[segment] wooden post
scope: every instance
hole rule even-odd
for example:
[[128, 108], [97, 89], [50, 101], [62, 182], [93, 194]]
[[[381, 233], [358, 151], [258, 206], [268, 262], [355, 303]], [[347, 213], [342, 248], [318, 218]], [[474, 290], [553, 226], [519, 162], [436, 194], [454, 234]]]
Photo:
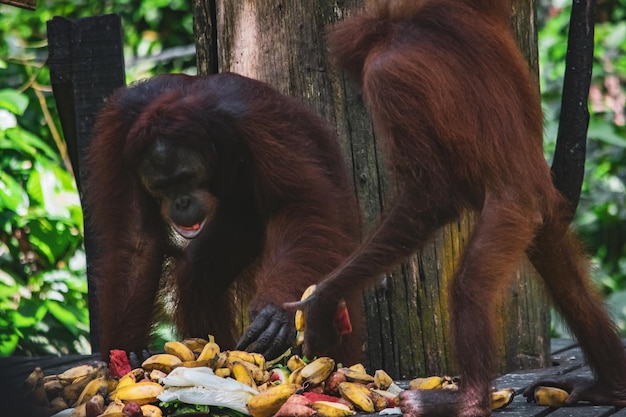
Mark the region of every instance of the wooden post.
[[[236, 2], [225, 0], [194, 0], [196, 10], [209, 3], [215, 3], [215, 20], [218, 51], [218, 70], [232, 71], [268, 82], [283, 92], [300, 98], [323, 115], [338, 132], [348, 164], [353, 171], [354, 187], [363, 214], [365, 231], [375, 224], [385, 208], [386, 197], [394, 185], [384, 168], [384, 163], [360, 94], [331, 64], [327, 52], [325, 33], [330, 24], [349, 15], [363, 4], [362, 0], [303, 2], [296, 0], [264, 0]], [[456, 372], [448, 344], [447, 326], [449, 319], [446, 286], [454, 271], [473, 224], [473, 213], [467, 213], [462, 219], [441, 229], [430, 244], [403, 264], [389, 271], [385, 286], [367, 292], [364, 299], [368, 320], [366, 348], [368, 356], [367, 369], [386, 369], [395, 379]], [[518, 368], [544, 366], [548, 361], [550, 315], [546, 300], [533, 276], [532, 268], [526, 265], [520, 268], [511, 296], [500, 309], [501, 345], [499, 367], [502, 372]], [[531, 50], [536, 58], [536, 38], [533, 16], [534, 1], [516, 0], [515, 17], [527, 40], [521, 44], [523, 49]], [[208, 45], [204, 31], [196, 33], [196, 45]], [[196, 24], [200, 26], [205, 18], [196, 13]], [[536, 72], [537, 59], [530, 63]]]
[[[115, 90], [125, 85], [125, 75], [121, 23], [119, 15], [105, 15], [74, 20], [56, 17], [47, 22], [49, 49], [49, 62], [51, 82], [66, 142], [82, 202], [84, 178], [87, 174], [80, 162], [87, 147], [97, 112], [108, 96]], [[97, 304], [97, 283], [91, 278], [91, 261], [97, 250], [97, 245], [87, 221], [84, 228], [86, 250], [90, 321], [90, 335], [92, 351], [98, 352], [99, 338]], [[83, 206], [84, 217], [89, 218], [88, 207]]]

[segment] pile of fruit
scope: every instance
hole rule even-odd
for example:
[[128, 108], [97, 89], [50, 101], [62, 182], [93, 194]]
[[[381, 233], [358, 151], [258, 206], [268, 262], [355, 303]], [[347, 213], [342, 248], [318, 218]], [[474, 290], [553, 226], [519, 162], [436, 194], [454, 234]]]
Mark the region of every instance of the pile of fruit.
[[[222, 351], [210, 336], [208, 340], [195, 338], [164, 343], [164, 353], [152, 355], [139, 368], [125, 371], [119, 376], [113, 376], [125, 367], [113, 359], [109, 367], [103, 362], [95, 362], [74, 367], [58, 375], [44, 376], [39, 367], [27, 378], [26, 387], [31, 401], [40, 404], [48, 404], [58, 417], [166, 417], [194, 412], [199, 415], [238, 417], [288, 417], [341, 417], [360, 413], [373, 413], [396, 406], [397, 396], [402, 390], [383, 369], [370, 374], [361, 363], [345, 368], [328, 356], [309, 361], [288, 352], [270, 363], [260, 354], [241, 351]], [[410, 382], [410, 389], [457, 389], [457, 381], [452, 377], [417, 378]], [[504, 407], [512, 401], [514, 393], [510, 388], [492, 393], [493, 409]]]

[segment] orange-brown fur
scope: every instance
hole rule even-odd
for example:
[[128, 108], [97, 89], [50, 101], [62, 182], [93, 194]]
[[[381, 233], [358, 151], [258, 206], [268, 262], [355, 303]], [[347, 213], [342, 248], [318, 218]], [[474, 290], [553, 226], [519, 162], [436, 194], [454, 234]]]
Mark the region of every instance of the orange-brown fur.
[[[333, 269], [355, 246], [360, 232], [354, 195], [335, 136], [321, 119], [292, 98], [280, 94], [265, 84], [232, 73], [201, 77], [163, 74], [113, 95], [99, 115], [88, 157], [89, 165], [87, 196], [99, 251], [92, 269], [97, 285], [101, 333], [101, 354], [106, 357], [110, 348], [140, 351], [148, 346], [155, 303], [166, 283], [175, 303], [174, 320], [183, 336], [206, 337], [210, 332], [224, 349], [234, 348], [236, 340], [235, 309], [234, 288], [244, 289], [252, 299], [250, 309], [254, 315], [269, 303], [281, 307], [285, 301], [300, 297], [303, 291]], [[137, 170], [143, 155], [157, 139], [192, 148], [204, 156], [213, 176], [212, 184], [202, 191], [215, 212], [207, 230], [181, 248], [172, 242], [158, 205], [142, 186]], [[347, 361], [356, 359], [360, 353], [359, 336], [354, 335], [351, 346], [336, 354]], [[360, 303], [354, 301], [350, 311], [358, 330]]]
[[[416, 1], [377, 2], [362, 13], [338, 24], [330, 34], [335, 60], [361, 87], [390, 167], [399, 183], [398, 193], [377, 227], [339, 268], [332, 272], [308, 301], [289, 305], [305, 309], [307, 328], [304, 352], [312, 356], [339, 342], [330, 321], [338, 299], [375, 283], [376, 278], [422, 246], [437, 228], [456, 219], [464, 208], [481, 212], [450, 289], [452, 320], [450, 325], [452, 341], [461, 375], [460, 391], [408, 391], [402, 394], [400, 405], [405, 416], [481, 417], [491, 415], [489, 395], [496, 354], [495, 323], [496, 305], [504, 295], [520, 259], [526, 254], [545, 282], [547, 290], [582, 346], [597, 379], [577, 385], [579, 390], [568, 399], [571, 404], [579, 400], [626, 406], [626, 359], [620, 339], [589, 282], [587, 264], [579, 243], [569, 230], [570, 210], [568, 203], [555, 188], [542, 149], [542, 113], [538, 90], [509, 30], [510, 3], [502, 0], [424, 0]], [[572, 385], [570, 381], [553, 384]]]

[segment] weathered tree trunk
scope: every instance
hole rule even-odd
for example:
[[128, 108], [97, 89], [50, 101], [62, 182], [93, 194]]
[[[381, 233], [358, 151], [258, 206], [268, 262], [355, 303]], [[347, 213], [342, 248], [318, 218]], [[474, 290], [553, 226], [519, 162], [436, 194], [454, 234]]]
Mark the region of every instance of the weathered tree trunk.
[[[363, 2], [358, 0], [305, 2], [297, 0], [258, 0], [254, 1], [194, 0], [196, 13], [196, 27], [202, 26], [213, 3], [217, 38], [217, 67], [219, 71], [232, 71], [268, 82], [282, 92], [298, 97], [323, 115], [339, 134], [348, 164], [352, 170], [355, 190], [363, 214], [364, 232], [375, 224], [385, 207], [388, 190], [394, 187], [384, 168], [384, 162], [374, 137], [370, 121], [359, 93], [333, 66], [328, 56], [325, 34], [329, 25], [356, 10]], [[468, 213], [463, 219], [440, 230], [431, 243], [404, 264], [390, 271], [383, 287], [368, 291], [364, 298], [368, 319], [368, 338], [366, 342], [369, 369], [383, 368], [396, 378], [402, 378], [456, 372], [447, 340], [447, 325], [449, 318], [446, 287], [454, 272], [459, 256], [471, 230], [472, 213]], [[506, 371], [524, 367], [544, 365], [548, 356], [550, 316], [546, 301], [536, 281], [530, 279], [533, 274], [531, 266], [522, 265], [512, 295], [500, 309], [501, 334], [500, 371]], [[530, 60], [534, 72], [538, 69], [533, 7], [535, 1], [515, 0], [515, 25], [521, 44]], [[196, 44], [204, 48], [212, 43], [206, 39], [196, 39]], [[199, 69], [210, 68], [214, 64], [199, 62]], [[210, 52], [202, 50], [198, 57], [212, 56]], [[211, 31], [203, 30], [196, 33], [198, 38]]]

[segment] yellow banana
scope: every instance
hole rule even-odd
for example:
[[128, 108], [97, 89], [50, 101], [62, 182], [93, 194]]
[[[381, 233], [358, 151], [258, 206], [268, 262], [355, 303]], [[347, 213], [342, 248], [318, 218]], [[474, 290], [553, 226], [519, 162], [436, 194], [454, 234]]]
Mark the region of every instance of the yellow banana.
[[240, 361], [236, 362], [239, 363], [246, 368], [247, 368], [250, 374], [253, 378], [257, 385], [259, 385], [269, 380], [270, 374], [269, 372], [263, 370], [258, 366], [248, 362]]
[[108, 391], [108, 383], [107, 378], [103, 376], [92, 380], [87, 384], [74, 405], [76, 407], [87, 402], [94, 396], [99, 395], [106, 396]]
[[368, 413], [373, 413], [375, 410], [374, 404], [370, 395], [370, 389], [364, 385], [352, 382], [343, 382], [338, 385], [338, 390], [341, 396], [352, 403], [359, 410]]
[[226, 366], [228, 361], [229, 352], [220, 352], [217, 356], [215, 366], [214, 370], [215, 369], [222, 368]]
[[137, 368], [132, 370], [126, 374], [122, 377], [120, 379], [117, 385], [116, 389], [119, 389], [125, 386], [133, 384], [142, 379], [145, 373], [144, 368]]
[[344, 417], [356, 414], [356, 412], [352, 410], [346, 405], [338, 402], [324, 401], [316, 401], [311, 404], [311, 407], [317, 412], [317, 416], [322, 417]]
[[162, 410], [158, 407], [154, 405], [148, 404], [146, 404], [141, 406], [142, 413], [144, 417], [162, 417]]
[[361, 363], [357, 363], [349, 367], [351, 370], [362, 373], [367, 373], [365, 366]]
[[515, 394], [514, 389], [510, 388], [504, 388], [506, 389], [496, 390], [492, 391], [491, 396], [491, 409], [494, 410], [506, 407], [513, 401]]
[[272, 386], [265, 391], [255, 395], [248, 400], [247, 407], [252, 417], [269, 417], [276, 413], [287, 400], [292, 395], [299, 389], [299, 386], [294, 384], [280, 384], [282, 385]]
[[[162, 378], [166, 377], [167, 375], [166, 373], [157, 369], [153, 369], [148, 375], [148, 379], [157, 382]], [[189, 362], [182, 362], [181, 365], [182, 365]]]
[[[302, 344], [304, 336], [303, 333], [305, 329], [305, 322], [304, 315], [302, 310], [297, 310], [295, 314], [295, 325], [297, 332], [297, 339], [298, 345]], [[302, 301], [309, 297], [316, 290], [316, 286], [317, 285], [313, 284], [306, 289], [303, 293], [301, 300]]]
[[181, 342], [175, 341], [169, 341], [164, 344], [164, 349], [166, 353], [171, 354], [178, 357], [182, 362], [190, 361], [194, 361], [196, 359], [194, 354], [192, 350], [187, 347], [186, 345]]
[[197, 359], [199, 361], [205, 361], [203, 360], [209, 361], [214, 360], [216, 356], [220, 353], [220, 346], [214, 342], [214, 336], [209, 334], [209, 340], [204, 346], [200, 354]]
[[335, 362], [332, 358], [328, 357], [321, 357], [303, 367], [300, 373], [300, 378], [301, 376], [303, 382], [307, 382], [311, 385], [317, 385], [324, 381], [331, 373], [335, 367]]
[[157, 401], [156, 397], [164, 391], [164, 387], [157, 383], [149, 381], [143, 381], [122, 388], [117, 390], [113, 394], [113, 400], [118, 400], [124, 402], [124, 403], [133, 401], [140, 405], [151, 403]]
[[304, 367], [297, 369], [290, 374], [288, 378], [288, 382], [291, 384], [295, 384], [301, 386], [303, 385], [302, 371]]
[[374, 380], [374, 387], [381, 390], [387, 390], [391, 385], [394, 381], [393, 380], [384, 370], [380, 369], [375, 371]]
[[156, 354], [151, 356], [145, 360], [142, 364], [142, 368], [147, 371], [152, 371], [153, 369], [157, 369], [166, 373], [169, 373], [176, 366], [180, 365], [183, 362], [177, 356], [166, 353], [161, 354]]
[[223, 378], [230, 376], [231, 374], [231, 372], [229, 368], [219, 368], [214, 371], [216, 376], [225, 377]]
[[545, 387], [541, 386], [536, 388], [534, 392], [534, 398], [537, 404], [552, 407], [562, 407], [570, 394], [566, 391], [558, 388], [552, 387]]
[[[78, 399], [81, 394], [86, 387], [94, 378], [103, 376], [104, 375], [93, 374], [89, 374], [75, 379], [73, 383], [64, 387], [61, 394], [64, 399], [71, 403]], [[102, 370], [102, 373], [105, 373], [105, 370]]]
[[432, 377], [418, 378], [413, 379], [409, 383], [409, 389], [414, 390], [420, 389], [425, 390], [436, 389], [440, 389], [442, 385], [443, 378], [438, 376], [430, 376]]
[[382, 396], [386, 399], [388, 404], [390, 403], [394, 403], [397, 405], [399, 401], [398, 394], [386, 390], [376, 389], [372, 389], [372, 391]]
[[240, 361], [235, 361], [230, 367], [233, 378], [240, 382], [253, 388], [257, 390], [257, 385], [253, 376], [250, 370]]
[[96, 361], [88, 364], [79, 365], [71, 368], [62, 373], [57, 375], [59, 379], [65, 382], [72, 383], [78, 378], [90, 376], [96, 377], [95, 376], [97, 373], [99, 377], [105, 374], [101, 371], [108, 369], [106, 363], [100, 361]]
[[302, 367], [306, 366], [306, 364], [299, 355], [293, 355], [288, 359], [287, 364], [288, 369], [292, 372]]
[[338, 372], [343, 373], [348, 381], [366, 384], [374, 382], [374, 377], [366, 373], [361, 371], [343, 367], [338, 369]]
[[371, 389], [369, 389], [369, 393], [370, 399], [371, 399], [374, 406], [374, 411], [378, 412], [388, 407], [388, 402], [386, 397], [375, 391]]
[[208, 342], [206, 339], [200, 338], [187, 338], [183, 340], [182, 339], [182, 343], [186, 345], [189, 349], [196, 353], [200, 353]]
[[101, 416], [105, 416], [110, 417], [116, 416], [117, 417], [118, 412], [120, 416], [123, 416], [123, 409], [125, 404], [122, 402], [118, 400], [112, 400], [108, 405]]
[[231, 351], [227, 351], [228, 355], [227, 360], [230, 362], [239, 361], [243, 361], [251, 363], [257, 366], [263, 370], [265, 370], [265, 359], [262, 354], [251, 352], [242, 351], [236, 350]]

